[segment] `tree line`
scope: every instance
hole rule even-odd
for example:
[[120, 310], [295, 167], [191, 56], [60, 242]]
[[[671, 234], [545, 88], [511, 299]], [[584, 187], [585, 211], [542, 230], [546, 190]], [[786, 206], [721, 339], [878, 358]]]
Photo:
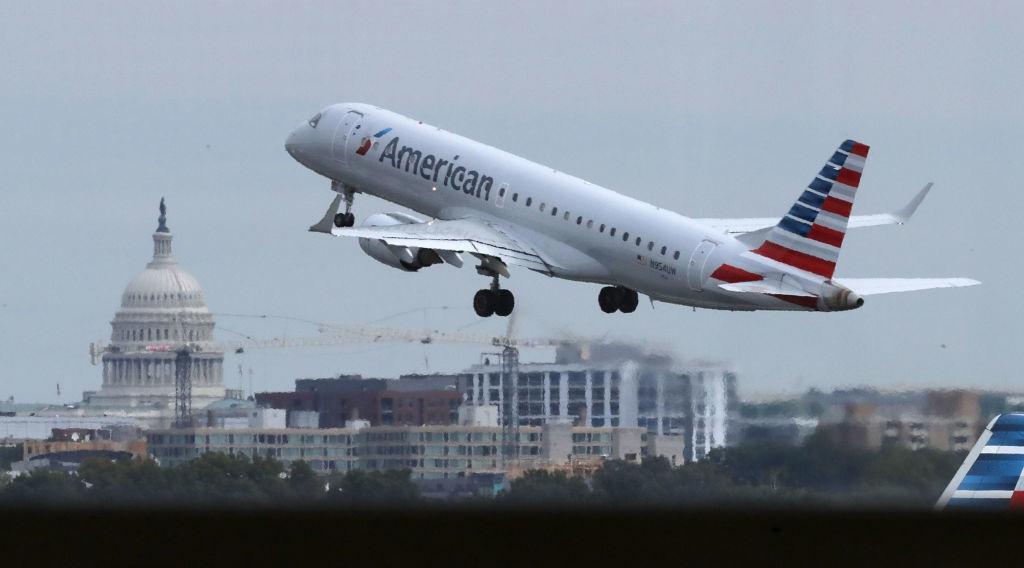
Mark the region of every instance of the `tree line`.
[[[463, 499], [465, 505], [529, 507], [546, 506], [650, 507], [723, 506], [872, 507], [930, 507], [963, 460], [963, 453], [886, 446], [878, 450], [858, 450], [837, 446], [823, 436], [813, 436], [801, 447], [764, 444], [752, 444], [714, 450], [702, 461], [675, 467], [663, 458], [646, 458], [641, 465], [609, 459], [588, 480], [561, 472], [533, 470], [512, 481], [497, 497]], [[409, 470], [373, 471], [356, 470], [345, 474], [318, 475], [304, 462], [294, 462], [288, 467], [273, 459], [211, 453], [177, 467], [163, 468], [151, 460], [86, 460], [75, 473], [42, 469], [0, 483], [0, 505], [40, 506], [164, 505], [171, 506], [412, 506], [424, 503]]]
[[744, 445], [713, 450], [703, 461], [675, 467], [663, 458], [644, 459], [641, 464], [613, 461], [605, 462], [589, 482], [560, 472], [532, 471], [513, 482], [500, 501], [514, 505], [533, 506], [555, 503], [572, 506], [637, 507], [723, 506], [885, 508], [927, 508], [933, 505], [965, 457], [965, 452], [949, 452], [930, 449], [912, 450], [894, 445], [884, 446], [877, 450], [859, 450], [835, 445], [824, 436], [814, 435], [801, 447], [768, 444]]

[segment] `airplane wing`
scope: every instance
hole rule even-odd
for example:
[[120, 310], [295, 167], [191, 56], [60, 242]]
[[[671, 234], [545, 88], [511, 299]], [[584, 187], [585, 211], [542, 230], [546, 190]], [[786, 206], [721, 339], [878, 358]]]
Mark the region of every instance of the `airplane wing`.
[[936, 503], [935, 509], [947, 509], [1024, 510], [1024, 414], [1000, 414], [990, 422]]
[[329, 233], [335, 236], [379, 239], [392, 246], [428, 248], [439, 251], [462, 252], [484, 257], [495, 257], [508, 264], [516, 265], [547, 274], [551, 274], [553, 264], [533, 247], [517, 236], [509, 229], [481, 219], [466, 218], [454, 220], [435, 220], [427, 222], [395, 225], [346, 228], [332, 227]]
[[862, 296], [875, 295], [889, 293], [914, 291], [938, 288], [950, 288], [971, 286], [980, 284], [979, 281], [967, 278], [835, 278], [835, 282], [852, 290]]
[[[866, 215], [854, 215], [849, 217], [848, 228], [856, 228], [883, 225], [906, 223], [913, 215], [930, 190], [933, 184], [929, 182], [902, 208], [894, 212]], [[713, 227], [726, 233], [735, 235], [752, 232], [773, 227], [779, 223], [779, 218], [734, 218], [730, 219], [712, 218], [693, 219], [704, 225]]]

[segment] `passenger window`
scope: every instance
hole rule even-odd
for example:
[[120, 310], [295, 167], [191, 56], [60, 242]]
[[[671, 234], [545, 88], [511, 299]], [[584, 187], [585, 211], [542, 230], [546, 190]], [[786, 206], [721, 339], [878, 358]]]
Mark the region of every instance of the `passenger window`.
[[525, 203], [526, 207], [530, 207], [532, 203], [532, 197], [528, 197]]
[[546, 209], [545, 208], [546, 204], [542, 202], [539, 207], [539, 211], [542, 212]]
[[588, 220], [587, 223], [587, 228], [589, 229], [593, 227], [593, 220]]
[[663, 246], [660, 251], [660, 254], [664, 256], [665, 255], [667, 251], [667, 247], [665, 246]]
[[567, 210], [564, 214], [563, 219], [567, 221], [568, 221], [570, 217], [570, 214]]
[[557, 207], [553, 207], [551, 211], [551, 215], [553, 216], [556, 216], [558, 211]]
[[504, 206], [505, 197], [508, 191], [509, 187], [509, 183], [502, 183], [499, 187], [498, 193], [494, 203], [495, 206], [500, 208]]
[[603, 233], [605, 229], [605, 224], [601, 224], [599, 227], [599, 232]]
[[647, 249], [652, 252], [654, 245], [653, 241], [649, 241]]
[[610, 229], [610, 236], [615, 236], [616, 232], [616, 227], [615, 229], [614, 227]]
[[680, 253], [679, 251], [675, 251], [673, 257], [676, 260], [678, 260], [680, 255]]
[[626, 231], [623, 235], [622, 240], [625, 242], [629, 240], [629, 233], [627, 232]]
[[512, 197], [512, 201], [515, 202], [517, 202], [518, 197], [518, 193], [514, 193]]
[[642, 239], [641, 237], [637, 237], [635, 242], [636, 246], [640, 246], [642, 241]]

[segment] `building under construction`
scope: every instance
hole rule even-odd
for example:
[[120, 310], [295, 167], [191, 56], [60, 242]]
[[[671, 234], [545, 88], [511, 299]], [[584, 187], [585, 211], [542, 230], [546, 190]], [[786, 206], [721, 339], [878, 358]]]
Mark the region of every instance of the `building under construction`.
[[[719, 363], [698, 361], [678, 361], [670, 356], [648, 353], [635, 346], [624, 344], [566, 343], [559, 347], [554, 363], [517, 363], [515, 379], [502, 358], [491, 358], [459, 375], [460, 387], [468, 404], [493, 405], [502, 410], [502, 419], [514, 408], [519, 426], [539, 426], [552, 422], [565, 421], [583, 427], [639, 427], [653, 435], [673, 435], [686, 442], [686, 460], [700, 460], [713, 448], [728, 445], [730, 436], [731, 418], [737, 405], [736, 374], [727, 366]], [[514, 396], [514, 407], [509, 398], [510, 394]]]

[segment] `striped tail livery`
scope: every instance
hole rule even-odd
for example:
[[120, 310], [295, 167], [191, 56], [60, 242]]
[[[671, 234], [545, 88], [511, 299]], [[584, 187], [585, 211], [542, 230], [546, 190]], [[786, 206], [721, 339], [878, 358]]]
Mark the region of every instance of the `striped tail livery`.
[[768, 234], [764, 242], [752, 252], [762, 256], [827, 279], [832, 278], [846, 231], [853, 204], [868, 153], [869, 146], [847, 139], [840, 146], [807, 187], [788, 212]]
[[1024, 413], [1000, 414], [989, 423], [936, 504], [936, 509], [975, 509], [1024, 512]]

